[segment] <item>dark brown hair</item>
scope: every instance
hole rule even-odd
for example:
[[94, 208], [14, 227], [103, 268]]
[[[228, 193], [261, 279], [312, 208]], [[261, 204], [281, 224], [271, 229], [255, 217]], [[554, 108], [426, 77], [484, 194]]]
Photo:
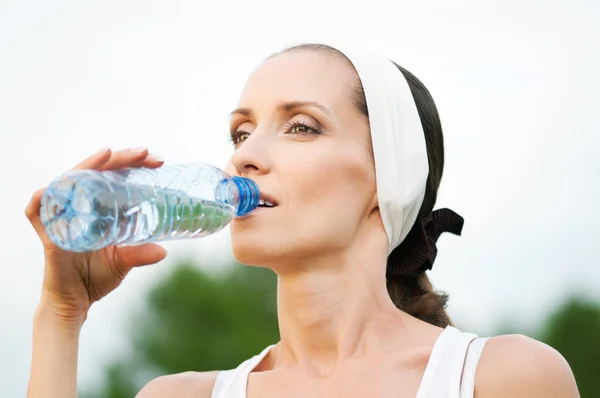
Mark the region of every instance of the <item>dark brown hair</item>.
[[[425, 137], [429, 166], [429, 174], [427, 179], [424, 200], [420, 209], [417, 221], [431, 213], [436, 202], [437, 194], [444, 168], [444, 145], [442, 129], [439, 115], [434, 101], [428, 90], [418, 78], [402, 67], [394, 63], [403, 75], [408, 83], [416, 105]], [[453, 324], [445, 310], [448, 300], [448, 295], [442, 292], [435, 291], [426, 273], [420, 270], [414, 270], [414, 272], [400, 275], [387, 275], [387, 288], [391, 298], [397, 308], [421, 320], [440, 327], [445, 327]], [[311, 50], [333, 55], [342, 58], [354, 69], [350, 61], [339, 51], [331, 47], [321, 44], [301, 44], [286, 49], [282, 52], [302, 50]], [[356, 107], [365, 117], [369, 117], [368, 109], [364, 92], [360, 79], [357, 79], [357, 83], [353, 91], [353, 101]], [[406, 240], [390, 254], [387, 261], [387, 268], [393, 267], [398, 253], [406, 242]]]

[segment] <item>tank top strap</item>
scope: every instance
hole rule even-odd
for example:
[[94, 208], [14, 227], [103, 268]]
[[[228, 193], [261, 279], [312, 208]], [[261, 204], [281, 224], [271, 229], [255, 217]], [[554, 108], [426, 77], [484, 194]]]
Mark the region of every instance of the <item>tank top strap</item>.
[[437, 339], [435, 343], [418, 391], [416, 398], [464, 398], [460, 395], [462, 374], [466, 356], [470, 343], [477, 339], [477, 335], [469, 333], [464, 333], [449, 325]]
[[224, 386], [233, 375], [235, 371], [235, 369], [231, 369], [229, 370], [225, 370], [219, 371], [214, 384], [211, 396], [211, 398], [216, 398], [220, 392], [221, 391], [223, 390]]
[[469, 347], [464, 365], [462, 376], [462, 381], [460, 393], [460, 398], [474, 398], [475, 376], [477, 367], [485, 345], [490, 338], [478, 338], [471, 342]]
[[[478, 363], [488, 338], [478, 338], [476, 334], [462, 332], [449, 325], [440, 335], [435, 343], [418, 391], [416, 398], [474, 398], [475, 375]], [[248, 375], [264, 358], [273, 346], [268, 346], [259, 354], [241, 363], [237, 368], [220, 372], [217, 377], [212, 391], [211, 398], [246, 398], [246, 392]]]
[[263, 359], [268, 353], [273, 346], [272, 345], [265, 348], [261, 353], [250, 358], [243, 362], [235, 369], [221, 371], [217, 376], [211, 396], [211, 398], [245, 398], [248, 375]]

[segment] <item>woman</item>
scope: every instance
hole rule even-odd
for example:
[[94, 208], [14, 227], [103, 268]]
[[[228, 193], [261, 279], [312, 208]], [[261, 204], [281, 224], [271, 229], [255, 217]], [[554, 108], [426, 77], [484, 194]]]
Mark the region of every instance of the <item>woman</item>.
[[[137, 396], [141, 398], [166, 397], [260, 398], [277, 397], [474, 397], [578, 397], [572, 371], [560, 354], [547, 346], [523, 336], [500, 336], [484, 340], [455, 329], [444, 311], [446, 297], [434, 292], [425, 273], [434, 264], [436, 240], [442, 232], [461, 233], [463, 219], [448, 209], [432, 212], [443, 169], [443, 139], [439, 116], [428, 91], [415, 76], [385, 59], [356, 49], [310, 44], [293, 47], [267, 59], [248, 79], [237, 108], [231, 115], [231, 135], [235, 149], [228, 172], [255, 179], [270, 207], [260, 209], [231, 223], [233, 251], [237, 259], [244, 264], [268, 267], [278, 274], [278, 312], [281, 340], [233, 370], [163, 376], [148, 383]], [[64, 253], [50, 242], [39, 220], [40, 191], [34, 194], [26, 212], [44, 244], [46, 262], [42, 298], [35, 315], [33, 355], [28, 397], [76, 397], [76, 372], [79, 332], [91, 305], [116, 288], [132, 267], [156, 263], [167, 255], [156, 243], [135, 247], [108, 248], [91, 254]], [[145, 150], [112, 152], [107, 149], [85, 160], [75, 168], [116, 169], [135, 166], [158, 167], [163, 163]]]

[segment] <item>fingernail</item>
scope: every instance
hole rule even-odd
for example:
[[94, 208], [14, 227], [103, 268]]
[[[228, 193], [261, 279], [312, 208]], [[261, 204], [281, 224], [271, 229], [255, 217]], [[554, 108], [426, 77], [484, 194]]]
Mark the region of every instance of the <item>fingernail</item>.
[[109, 147], [105, 147], [103, 148], [102, 148], [96, 152], [96, 156], [97, 155], [103, 154], [109, 151], [110, 149]]
[[155, 161], [156, 162], [163, 163], [164, 161], [164, 159], [159, 156], [152, 154], [150, 154], [147, 158], [147, 160]]
[[138, 147], [130, 149], [131, 152], [136, 153], [141, 153], [148, 150], [148, 148], [146, 147]]

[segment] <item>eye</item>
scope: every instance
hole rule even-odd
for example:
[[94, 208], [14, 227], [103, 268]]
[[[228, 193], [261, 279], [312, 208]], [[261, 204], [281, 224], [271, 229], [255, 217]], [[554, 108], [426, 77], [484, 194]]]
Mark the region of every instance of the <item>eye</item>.
[[286, 131], [288, 134], [307, 135], [316, 135], [321, 134], [321, 130], [316, 127], [312, 127], [305, 123], [296, 121], [297, 122], [291, 122], [286, 125]]
[[243, 131], [239, 130], [237, 131], [232, 131], [230, 141], [231, 141], [233, 145], [239, 145], [249, 137], [250, 133]]

